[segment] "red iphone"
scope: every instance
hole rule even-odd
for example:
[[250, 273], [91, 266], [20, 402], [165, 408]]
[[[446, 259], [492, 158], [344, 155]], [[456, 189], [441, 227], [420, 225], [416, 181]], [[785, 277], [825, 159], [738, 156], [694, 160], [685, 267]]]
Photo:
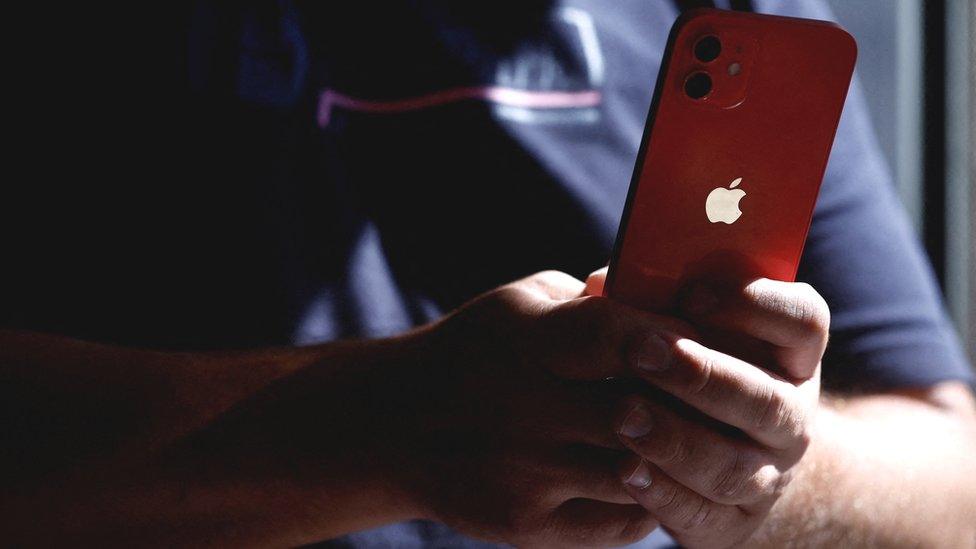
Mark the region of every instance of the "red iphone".
[[685, 13], [672, 28], [638, 156], [605, 287], [607, 296], [646, 310], [664, 312], [672, 309], [678, 292], [689, 279], [765, 277], [793, 281], [856, 59], [856, 41], [835, 23], [702, 8]]

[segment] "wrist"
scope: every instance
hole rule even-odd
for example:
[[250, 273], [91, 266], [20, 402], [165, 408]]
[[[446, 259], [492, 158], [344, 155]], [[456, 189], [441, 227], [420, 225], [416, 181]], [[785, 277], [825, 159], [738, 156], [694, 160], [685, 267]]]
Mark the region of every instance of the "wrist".
[[385, 505], [398, 522], [417, 519], [433, 519], [422, 488], [430, 474], [430, 464], [425, 463], [417, 445], [423, 438], [427, 425], [423, 408], [438, 396], [430, 393], [435, 385], [427, 381], [438, 334], [429, 327], [423, 327], [402, 335], [382, 341], [377, 348], [378, 358], [372, 365], [368, 377], [372, 386], [369, 399], [365, 399], [372, 440], [371, 451], [375, 457], [371, 469], [377, 501], [385, 501]]
[[259, 454], [254, 461], [271, 464], [268, 479], [289, 495], [292, 505], [275, 513], [292, 518], [308, 540], [333, 538], [348, 533], [426, 516], [409, 480], [417, 466], [404, 448], [412, 436], [409, 406], [404, 380], [410, 378], [423, 356], [416, 337], [409, 335], [390, 339], [339, 342], [301, 349], [306, 365], [267, 392], [255, 411], [261, 419], [244, 428], [252, 433], [249, 454]]
[[375, 514], [383, 517], [383, 524], [431, 517], [420, 488], [430, 469], [420, 460], [421, 452], [414, 450], [423, 433], [424, 424], [421, 407], [435, 395], [424, 395], [432, 389], [423, 372], [429, 365], [434, 336], [429, 328], [422, 328], [394, 338], [351, 343], [365, 351], [351, 373], [334, 384], [336, 408], [333, 415], [343, 418], [338, 437], [346, 442], [337, 446], [338, 450], [345, 446], [346, 466], [353, 489], [358, 489]]

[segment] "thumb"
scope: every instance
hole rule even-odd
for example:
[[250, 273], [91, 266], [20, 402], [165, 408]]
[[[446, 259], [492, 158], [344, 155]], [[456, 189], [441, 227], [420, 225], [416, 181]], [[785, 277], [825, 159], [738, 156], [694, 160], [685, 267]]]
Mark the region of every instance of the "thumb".
[[595, 296], [602, 296], [604, 292], [604, 286], [608, 270], [607, 266], [600, 269], [590, 274], [587, 278], [584, 291], [584, 295]]

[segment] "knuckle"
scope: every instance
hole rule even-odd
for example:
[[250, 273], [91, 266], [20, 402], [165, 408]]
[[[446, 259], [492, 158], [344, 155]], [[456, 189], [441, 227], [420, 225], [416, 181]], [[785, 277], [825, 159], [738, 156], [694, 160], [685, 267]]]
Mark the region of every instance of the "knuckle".
[[705, 498], [697, 497], [694, 502], [685, 507], [684, 517], [680, 521], [681, 529], [688, 531], [697, 530], [705, 527], [715, 520], [713, 512], [714, 508]]
[[585, 296], [571, 301], [557, 308], [569, 325], [573, 327], [573, 334], [579, 336], [586, 335], [588, 340], [594, 344], [599, 345], [607, 343], [612, 337], [616, 330], [616, 316], [612, 311], [613, 303], [608, 299], [597, 296]]
[[792, 393], [794, 388], [785, 384], [765, 385], [758, 395], [756, 408], [752, 420], [753, 428], [759, 432], [770, 433], [784, 433], [791, 436], [797, 436], [803, 429], [803, 421], [794, 403], [795, 399]]
[[764, 309], [778, 311], [786, 309], [786, 298], [782, 291], [776, 283], [770, 280], [763, 280], [753, 282], [743, 288], [741, 297], [748, 301], [753, 302]]
[[762, 464], [760, 457], [749, 451], [739, 450], [734, 457], [721, 471], [717, 476], [712, 490], [713, 500], [721, 502], [732, 503], [748, 503], [761, 500], [773, 494], [777, 490], [778, 471], [772, 466]]
[[685, 466], [691, 461], [692, 455], [692, 449], [688, 442], [679, 437], [669, 437], [669, 440], [661, 443], [660, 449], [655, 448], [653, 452], [659, 455], [662, 465], [666, 465], [677, 468]]
[[609, 311], [613, 304], [607, 299], [597, 296], [584, 296], [573, 301], [573, 310], [575, 314], [583, 318], [597, 320], [612, 316]]
[[689, 395], [705, 397], [713, 391], [714, 378], [713, 374], [719, 365], [713, 352], [694, 352], [679, 345], [672, 344], [672, 355], [676, 364], [674, 370], [680, 372], [683, 379], [679, 382], [684, 385], [684, 389]]
[[795, 447], [800, 451], [797, 457], [797, 461], [810, 445], [812, 442], [812, 433], [806, 420], [799, 420], [794, 429], [793, 438], [795, 441]]
[[825, 338], [830, 326], [830, 314], [828, 305], [821, 295], [811, 286], [805, 283], [798, 283], [799, 290], [792, 300], [791, 309], [802, 330], [812, 338], [817, 339]]
[[499, 288], [487, 295], [485, 300], [500, 307], [504, 307], [516, 311], [524, 311], [531, 312], [535, 304], [541, 304], [540, 296], [528, 286], [520, 282], [515, 282]]
[[708, 395], [713, 379], [713, 373], [716, 366], [714, 358], [709, 357], [701, 360], [693, 382], [692, 389], [693, 394], [704, 395]]
[[794, 474], [793, 470], [789, 469], [781, 472], [773, 467], [766, 467], [772, 471], [767, 475], [770, 491], [770, 495], [778, 495], [782, 494], [786, 487], [792, 480]]
[[656, 513], [669, 528], [684, 532], [692, 532], [711, 528], [720, 521], [714, 505], [706, 498], [688, 493], [678, 493], [676, 489], [673, 495], [669, 494], [669, 500], [657, 507]]
[[791, 479], [791, 474], [788, 470], [782, 473], [775, 465], [767, 464], [759, 469], [754, 476], [753, 482], [756, 488], [756, 500], [769, 498], [781, 494]]
[[745, 290], [745, 298], [754, 302], [764, 309], [781, 314], [790, 319], [797, 332], [803, 337], [814, 339], [825, 338], [829, 330], [830, 318], [829, 308], [825, 300], [811, 285], [801, 282], [789, 284], [787, 289], [782, 288], [778, 282], [776, 286], [765, 284], [749, 285]]
[[748, 483], [749, 475], [740, 451], [735, 451], [718, 470], [714, 477], [709, 493], [714, 499], [722, 501], [740, 501], [748, 490]]
[[576, 327], [573, 334], [579, 345], [587, 347], [593, 354], [593, 359], [605, 364], [612, 365], [624, 372], [633, 360], [635, 340], [640, 339], [633, 336], [633, 326], [621, 315], [617, 304], [609, 299], [598, 296], [587, 296], [574, 300], [567, 309], [572, 318], [571, 324]]
[[573, 278], [571, 276], [561, 271], [554, 269], [549, 269], [540, 271], [528, 277], [528, 279], [537, 282], [544, 282], [548, 280], [568, 280]]
[[565, 303], [553, 309], [555, 318], [567, 328], [580, 335], [587, 334], [597, 342], [606, 341], [613, 332], [615, 315], [610, 311], [613, 304], [607, 299], [596, 296], [585, 296]]
[[575, 278], [561, 271], [550, 269], [551, 270], [539, 271], [517, 282], [529, 286], [538, 291], [548, 294], [551, 288], [562, 287], [576, 286], [580, 283]]

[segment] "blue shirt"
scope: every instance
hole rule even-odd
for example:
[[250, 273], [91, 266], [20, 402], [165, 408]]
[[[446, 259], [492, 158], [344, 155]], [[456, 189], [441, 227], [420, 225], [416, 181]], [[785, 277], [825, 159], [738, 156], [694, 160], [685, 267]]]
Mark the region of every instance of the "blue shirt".
[[[383, 4], [281, 1], [223, 9], [204, 1], [188, 12], [131, 19], [121, 28], [89, 16], [75, 41], [51, 47], [52, 69], [36, 88], [71, 92], [39, 97], [60, 108], [30, 129], [44, 139], [38, 157], [21, 229], [32, 236], [22, 248], [12, 245], [11, 282], [3, 286], [2, 324], [118, 343], [180, 350], [313, 343], [351, 337], [383, 337], [433, 319], [485, 290], [539, 270], [558, 268], [581, 278], [608, 261], [668, 32], [678, 13], [673, 3], [657, 0], [567, 0], [510, 4], [407, 0]], [[869, 121], [860, 87], [855, 82], [845, 107], [798, 276], [821, 292], [832, 310], [831, 340], [823, 370], [825, 388], [841, 390], [917, 387], [972, 376], [946, 317], [932, 273], [901, 209]], [[479, 546], [442, 525], [419, 521], [385, 527], [328, 542], [326, 546]], [[832, 18], [821, 2], [758, 0], [756, 10], [819, 19]], [[641, 544], [647, 548], [673, 543], [659, 530]]]

